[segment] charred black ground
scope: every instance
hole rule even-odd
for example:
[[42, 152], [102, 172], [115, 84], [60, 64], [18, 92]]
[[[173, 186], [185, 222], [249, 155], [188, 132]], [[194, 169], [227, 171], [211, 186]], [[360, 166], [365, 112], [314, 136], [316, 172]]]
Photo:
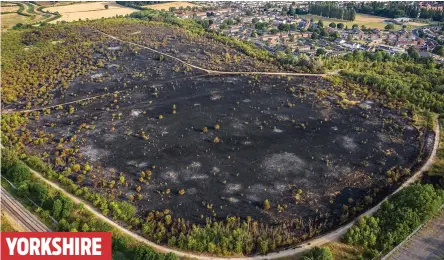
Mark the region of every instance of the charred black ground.
[[[92, 166], [93, 171], [78, 179], [81, 174], [72, 172], [68, 175], [82, 186], [90, 186], [101, 192], [115, 193], [108, 184], [124, 176], [129, 185], [115, 196], [126, 201], [137, 193], [137, 185], [143, 198], [135, 201], [141, 216], [148, 211], [169, 209], [175, 217], [181, 217], [194, 222], [203, 222], [202, 217], [211, 216], [222, 219], [228, 216], [253, 217], [267, 222], [326, 213], [334, 206], [362, 199], [376, 183], [386, 183], [388, 169], [410, 169], [415, 163], [421, 148], [419, 133], [408, 118], [368, 100], [343, 108], [337, 104], [342, 99], [333, 92], [320, 99], [320, 92], [330, 91], [330, 83], [324, 80], [292, 77], [206, 76], [196, 71], [173, 71], [171, 67], [183, 68], [169, 59], [161, 60], [147, 50], [130, 50], [110, 41], [107, 50], [118, 57], [112, 62], [87, 76], [75, 79], [66, 93], [56, 95], [56, 104], [107, 92], [122, 91], [100, 99], [86, 101], [72, 113], [56, 111], [31, 124], [49, 134], [54, 134], [56, 140], [63, 138], [61, 146], [46, 146], [37, 150], [53, 154], [70, 145], [65, 141], [75, 136], [74, 143], [82, 156], [80, 160]], [[151, 178], [146, 184], [139, 180], [142, 171], [151, 173]], [[271, 210], [263, 210], [263, 200], [270, 200]], [[56, 166], [61, 170], [68, 169], [63, 166]]]

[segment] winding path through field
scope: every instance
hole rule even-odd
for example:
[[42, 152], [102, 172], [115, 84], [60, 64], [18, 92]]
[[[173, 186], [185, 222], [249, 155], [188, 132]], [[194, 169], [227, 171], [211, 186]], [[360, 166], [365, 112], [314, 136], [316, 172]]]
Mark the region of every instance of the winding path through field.
[[263, 256], [241, 257], [215, 257], [189, 253], [176, 250], [154, 243], [134, 232], [126, 229], [114, 221], [105, 216], [94, 207], [90, 203], [79, 198], [66, 191], [58, 184], [48, 180], [39, 173], [31, 169], [32, 173], [39, 178], [52, 187], [60, 191], [76, 203], [82, 203], [86, 209], [90, 210], [95, 216], [124, 233], [140, 242], [145, 244], [157, 251], [166, 253], [171, 252], [180, 257], [187, 257], [200, 260], [260, 260], [273, 259], [293, 256], [297, 254], [303, 253], [314, 247], [323, 245], [330, 242], [339, 240], [354, 223], [360, 217], [372, 215], [378, 210], [384, 201], [394, 194], [418, 180], [422, 175], [422, 174], [430, 169], [437, 152], [439, 144], [440, 132], [438, 119], [436, 121], [434, 132], [435, 132], [434, 144], [433, 149], [429, 157], [422, 167], [407, 180], [394, 192], [374, 207], [366, 211], [357, 218], [349, 223], [333, 231], [308, 241], [294, 248], [288, 249]]

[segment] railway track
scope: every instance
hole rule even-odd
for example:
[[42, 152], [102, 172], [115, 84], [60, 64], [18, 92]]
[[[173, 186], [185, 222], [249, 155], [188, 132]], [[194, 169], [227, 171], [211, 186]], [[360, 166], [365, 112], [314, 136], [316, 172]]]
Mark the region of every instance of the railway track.
[[27, 231], [32, 232], [51, 232], [51, 230], [45, 225], [35, 216], [25, 208], [17, 201], [2, 187], [1, 190], [1, 210], [4, 211], [11, 217], [21, 226]]

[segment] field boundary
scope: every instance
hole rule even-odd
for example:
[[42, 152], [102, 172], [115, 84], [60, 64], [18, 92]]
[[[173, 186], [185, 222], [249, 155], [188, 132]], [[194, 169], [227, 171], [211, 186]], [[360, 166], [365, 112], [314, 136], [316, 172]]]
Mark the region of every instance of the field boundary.
[[265, 255], [260, 255], [248, 257], [217, 257], [202, 255], [180, 251], [164, 246], [155, 243], [143, 237], [134, 231], [130, 231], [101, 213], [88, 202], [74, 195], [67, 191], [58, 184], [47, 179], [38, 172], [28, 166], [31, 172], [37, 177], [42, 180], [47, 184], [59, 191], [71, 199], [76, 203], [80, 203], [84, 204], [84, 207], [97, 217], [119, 230], [137, 240], [149, 246], [155, 250], [162, 253], [173, 253], [180, 257], [187, 257], [202, 260], [263, 260], [280, 258], [285, 257], [290, 257], [307, 251], [315, 247], [324, 245], [329, 242], [339, 240], [356, 221], [364, 216], [371, 216], [381, 207], [382, 203], [389, 199], [392, 196], [419, 179], [423, 173], [431, 168], [439, 146], [440, 132], [438, 119], [435, 119], [435, 134], [433, 150], [427, 160], [417, 172], [416, 172], [396, 190], [375, 206], [369, 209], [353, 220], [349, 223], [319, 237], [309, 240], [302, 244], [296, 246], [295, 248], [287, 249]]

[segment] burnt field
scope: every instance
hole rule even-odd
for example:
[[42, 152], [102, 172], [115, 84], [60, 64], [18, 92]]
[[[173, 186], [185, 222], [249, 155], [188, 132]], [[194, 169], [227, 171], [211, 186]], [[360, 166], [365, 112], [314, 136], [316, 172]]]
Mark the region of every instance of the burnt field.
[[[154, 241], [182, 249], [226, 255], [231, 252], [247, 254], [271, 251], [293, 245], [344, 223], [379, 201], [411, 174], [430, 153], [432, 134], [414, 124], [409, 111], [392, 109], [380, 104], [383, 98], [359, 85], [345, 84], [339, 87], [324, 79], [313, 77], [226, 75], [208, 75], [168, 57], [102, 36], [90, 28], [80, 27], [82, 32], [96, 41], [89, 56], [92, 65], [61, 86], [56, 84], [51, 91], [51, 101], [39, 102], [37, 108], [49, 104], [54, 107], [26, 113], [27, 125], [16, 130], [27, 155], [36, 155], [51, 165], [61, 182], [77, 195], [85, 198], [107, 215], [121, 220]], [[231, 71], [264, 71], [268, 63], [256, 61], [235, 50], [221, 48], [222, 44], [205, 38], [198, 41], [180, 30], [166, 27], [175, 38], [156, 48], [174, 55], [169, 45], [176, 41], [181, 58], [198, 65], [213, 64], [207, 68]], [[161, 34], [156, 32], [149, 36], [137, 31], [143, 27], [117, 26], [111, 23], [93, 26], [113, 35], [121, 27], [123, 38], [138, 34], [136, 41], [151, 47]], [[246, 233], [235, 240], [246, 242], [239, 248], [225, 248], [220, 237], [228, 237], [234, 227]], [[211, 234], [213, 240], [202, 247], [179, 242], [203, 239], [192, 224]], [[206, 42], [215, 54], [206, 60], [188, 52]], [[126, 217], [114, 208], [113, 202], [126, 202], [137, 210], [135, 216]], [[12, 107], [23, 108], [36, 99], [30, 98], [13, 103]], [[237, 55], [243, 59], [223, 59], [226, 50], [231, 58]], [[157, 23], [145, 30], [161, 27]], [[278, 68], [270, 64], [269, 69], [274, 71]]]
[[[320, 80], [284, 77], [206, 76], [191, 71], [187, 74], [153, 77], [157, 62], [145, 49], [136, 54], [125, 54], [123, 59], [91, 73], [92, 81], [74, 80], [64, 99], [59, 99], [58, 104], [96, 92], [101, 93], [118, 89], [122, 91], [99, 99], [86, 101], [81, 105], [71, 105], [70, 112], [56, 110], [30, 123], [30, 129], [40, 130], [53, 136], [54, 143], [37, 149], [40, 153], [47, 152], [59, 171], [69, 169], [69, 176], [81, 186], [95, 187], [96, 191], [115, 194], [118, 199], [133, 200], [141, 216], [148, 211], [169, 209], [175, 215], [197, 223], [204, 217], [249, 216], [269, 222], [326, 213], [336, 204], [346, 204], [368, 195], [375, 183], [387, 183], [387, 171], [391, 169], [410, 169], [415, 163], [420, 151], [419, 133], [406, 118], [376, 104], [370, 100], [345, 108], [337, 104], [342, 99], [334, 94], [322, 96], [322, 91], [333, 90], [328, 82]], [[64, 150], [77, 147], [78, 153], [71, 160]], [[124, 176], [126, 184], [116, 190], [112, 182], [119, 182], [120, 176]], [[264, 200], [270, 200], [271, 210], [263, 210]], [[129, 75], [134, 78], [127, 84], [122, 78]], [[80, 169], [72, 170], [74, 164], [82, 165]], [[84, 173], [86, 162], [91, 169]], [[122, 47], [114, 46], [113, 51]]]

